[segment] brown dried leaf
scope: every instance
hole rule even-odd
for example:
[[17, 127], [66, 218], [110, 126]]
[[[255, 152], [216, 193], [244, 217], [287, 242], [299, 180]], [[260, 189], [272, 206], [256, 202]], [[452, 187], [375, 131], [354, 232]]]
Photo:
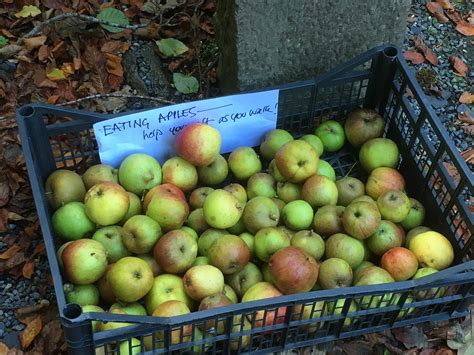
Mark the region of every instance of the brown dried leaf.
[[403, 53], [405, 60], [410, 61], [414, 64], [420, 64], [424, 62], [425, 60], [424, 56], [420, 53], [414, 50], [408, 50]]
[[10, 188], [7, 182], [1, 182], [0, 185], [0, 207], [1, 207], [5, 206], [8, 202], [10, 197]]
[[439, 3], [435, 2], [429, 2], [425, 5], [430, 13], [437, 18], [440, 22], [444, 23], [449, 22], [449, 20], [446, 16], [444, 12], [443, 8]]
[[15, 312], [17, 318], [20, 319], [26, 318], [24, 317], [32, 313], [36, 313], [49, 306], [50, 302], [46, 299], [42, 299], [39, 303], [32, 305], [24, 307], [18, 308]]
[[465, 91], [467, 92], [463, 92], [459, 99], [459, 102], [465, 104], [473, 104], [474, 102], [474, 94], [470, 94], [472, 93]]
[[474, 148], [472, 148], [468, 150], [462, 152], [461, 155], [466, 162], [469, 163], [474, 159]]
[[50, 55], [49, 48], [47, 45], [41, 45], [38, 51], [38, 57], [39, 61], [44, 62], [49, 56]]
[[467, 124], [473, 125], [474, 123], [474, 117], [472, 117], [468, 111], [466, 111], [458, 113], [458, 119], [462, 122], [469, 123]]
[[431, 64], [435, 66], [439, 64], [439, 61], [437, 57], [433, 51], [429, 48], [419, 36], [415, 36], [413, 40], [415, 47], [418, 51], [422, 52], [424, 56]]
[[50, 104], [56, 104], [59, 98], [59, 95], [52, 95], [48, 97], [47, 102]]
[[463, 22], [458, 23], [455, 29], [460, 33], [466, 36], [474, 36], [474, 26], [465, 21]]
[[33, 341], [40, 332], [42, 328], [42, 323], [41, 318], [38, 314], [37, 316], [28, 318], [22, 321], [27, 327], [21, 332], [19, 336], [21, 344], [24, 349], [28, 348]]
[[454, 10], [454, 6], [451, 4], [450, 0], [436, 0], [437, 3], [440, 4], [443, 9], [448, 10]]
[[2, 232], [6, 232], [8, 229], [8, 210], [5, 208], [0, 208], [0, 233]]
[[34, 272], [35, 264], [34, 260], [29, 260], [28, 262], [24, 264], [22, 271], [23, 277], [27, 279], [30, 279], [33, 272]]
[[9, 348], [2, 342], [0, 342], [0, 354], [8, 354]]
[[402, 342], [408, 350], [409, 349], [414, 347], [421, 348], [425, 348], [427, 344], [427, 337], [424, 333], [422, 329], [416, 326], [411, 327], [399, 328], [392, 329], [392, 333], [398, 341]]
[[48, 37], [43, 35], [41, 36], [33, 37], [24, 39], [24, 43], [25, 47], [28, 51], [30, 51], [35, 48], [42, 46], [45, 42], [47, 38]]
[[80, 58], [78, 58], [74, 57], [73, 60], [74, 69], [77, 70], [79, 70], [81, 68], [82, 64], [82, 62]]
[[467, 133], [465, 134], [474, 135], [474, 124], [466, 126], [461, 126], [461, 128]]
[[106, 68], [108, 73], [111, 74], [121, 77], [123, 76], [123, 68], [121, 62], [121, 57], [109, 53], [105, 53], [106, 59], [107, 60], [106, 64]]
[[0, 260], [6, 260], [12, 258], [15, 254], [19, 252], [21, 248], [16, 244], [13, 244], [11, 247], [1, 254], [0, 255]]
[[455, 24], [457, 24], [463, 22], [464, 22], [464, 20], [461, 14], [457, 11], [453, 9], [454, 10], [446, 10], [445, 13], [448, 18]]
[[125, 53], [130, 47], [130, 43], [125, 42], [121, 41], [107, 41], [102, 45], [101, 50], [102, 52], [107, 53], [115, 54], [118, 53]]
[[466, 77], [468, 72], [468, 69], [467, 65], [463, 62], [463, 60], [456, 56], [450, 56], [449, 59], [450, 62], [457, 73], [461, 76]]

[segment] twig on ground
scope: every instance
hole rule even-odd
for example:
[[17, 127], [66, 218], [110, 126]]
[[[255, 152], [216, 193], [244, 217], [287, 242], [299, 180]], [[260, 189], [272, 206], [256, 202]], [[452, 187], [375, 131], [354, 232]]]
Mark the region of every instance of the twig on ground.
[[124, 94], [111, 93], [107, 94], [97, 94], [88, 96], [74, 100], [61, 103], [56, 106], [63, 106], [75, 104], [90, 100], [108, 98], [118, 98], [133, 99], [148, 100], [162, 103], [167, 104], [175, 104], [174, 102], [161, 98], [157, 97], [153, 97], [140, 95], [132, 95]]
[[56, 22], [61, 21], [68, 18], [76, 18], [91, 23], [101, 24], [119, 28], [134, 30], [141, 28], [148, 27], [157, 17], [153, 17], [147, 24], [125, 25], [119, 24], [99, 19], [95, 17], [77, 13], [64, 13], [57, 16], [51, 18], [41, 23], [36, 26], [29, 32], [26, 35], [19, 39], [17, 44], [21, 45], [25, 39], [41, 34], [44, 28]]

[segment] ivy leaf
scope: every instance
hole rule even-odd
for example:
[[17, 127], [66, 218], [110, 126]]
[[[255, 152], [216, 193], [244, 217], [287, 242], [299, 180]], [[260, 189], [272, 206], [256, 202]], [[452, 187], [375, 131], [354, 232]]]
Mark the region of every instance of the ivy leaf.
[[9, 43], [8, 39], [3, 36], [0, 36], [0, 47], [2, 47]]
[[179, 73], [173, 73], [173, 81], [174, 85], [178, 91], [184, 94], [186, 94], [197, 93], [199, 88], [199, 84], [197, 79], [195, 77], [191, 76], [187, 76], [183, 74]]
[[41, 10], [37, 7], [33, 5], [24, 5], [22, 9], [22, 10], [15, 14], [15, 17], [20, 18], [34, 17], [40, 14], [41, 14]]
[[166, 38], [168, 39], [163, 39], [156, 42], [161, 53], [167, 57], [176, 56], [178, 56], [188, 51], [189, 49], [184, 43], [176, 39], [172, 38]]
[[64, 73], [61, 69], [55, 68], [48, 73], [47, 74], [48, 79], [55, 81], [65, 80], [66, 78], [66, 77]]
[[[113, 8], [105, 8], [97, 15], [97, 19], [124, 26], [129, 25], [129, 20], [123, 11]], [[110, 32], [115, 33], [122, 32], [123, 28], [116, 27], [108, 25], [102, 24], [101, 25], [104, 29]]]

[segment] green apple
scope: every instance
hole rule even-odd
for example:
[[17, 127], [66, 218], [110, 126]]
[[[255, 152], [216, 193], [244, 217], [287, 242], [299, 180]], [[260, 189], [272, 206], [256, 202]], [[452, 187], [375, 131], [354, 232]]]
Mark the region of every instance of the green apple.
[[61, 206], [69, 202], [83, 202], [86, 191], [82, 178], [76, 173], [72, 171], [64, 169], [59, 169], [50, 174], [46, 180], [45, 185], [45, 196], [50, 206], [55, 210]]
[[386, 252], [391, 249], [396, 247], [400, 247], [403, 243], [403, 235], [397, 226], [393, 222], [386, 220], [382, 220], [379, 226], [373, 234], [368, 238], [366, 243], [369, 249], [376, 255], [380, 257]]
[[425, 215], [425, 209], [423, 205], [417, 200], [413, 198], [410, 198], [410, 210], [407, 216], [400, 222], [402, 226], [405, 230], [411, 230], [422, 225], [424, 221]]
[[[152, 314], [155, 317], [163, 317], [167, 318], [182, 315], [188, 314], [191, 312], [188, 306], [183, 302], [179, 300], [168, 300], [161, 304], [156, 307]], [[178, 344], [189, 341], [189, 338], [192, 333], [192, 325], [188, 324], [171, 331], [170, 338], [171, 344]], [[165, 335], [163, 331], [160, 331], [155, 334], [157, 341], [162, 343]]]
[[183, 191], [186, 192], [192, 191], [196, 187], [198, 180], [198, 176], [196, 168], [192, 164], [180, 157], [172, 157], [165, 162], [162, 167], [163, 173], [163, 182], [172, 184], [176, 186]]
[[192, 265], [192, 266], [201, 265], [209, 265], [209, 258], [206, 256], [198, 256], [194, 261]]
[[231, 184], [224, 186], [226, 187], [222, 188], [230, 193], [243, 205], [247, 202], [248, 198], [246, 190], [241, 184], [235, 183], [231, 183]]
[[274, 253], [283, 248], [290, 246], [290, 240], [286, 234], [281, 230], [277, 228], [273, 227], [267, 227], [259, 230], [255, 235], [254, 241], [255, 245], [255, 253], [258, 258], [262, 261], [267, 262]]
[[189, 205], [192, 210], [200, 208], [202, 208], [205, 200], [207, 197], [214, 189], [210, 187], [200, 187], [198, 188], [193, 190], [189, 196]]
[[317, 171], [319, 163], [319, 158], [317, 152], [310, 144], [303, 140], [295, 140], [287, 143], [278, 150], [275, 156], [275, 163], [282, 176], [289, 182], [298, 183], [305, 181], [309, 177], [315, 174]]
[[363, 260], [364, 256], [364, 251], [363, 242], [346, 234], [341, 233], [337, 233], [329, 237], [326, 241], [326, 258], [337, 258], [345, 260], [352, 268], [356, 268]]
[[146, 211], [146, 215], [156, 221], [160, 226], [163, 231], [167, 231], [181, 228], [189, 214], [189, 207], [186, 200], [172, 194], [165, 194], [154, 196], [150, 202]]
[[103, 275], [98, 281], [97, 283], [99, 290], [100, 295], [102, 300], [107, 304], [112, 304], [117, 301], [117, 299], [115, 295], [114, 295], [112, 291], [109, 283], [107, 277], [108, 272], [111, 270], [114, 264], [108, 264], [107, 267], [106, 271]]
[[419, 226], [414, 228], [409, 231], [408, 232], [406, 236], [405, 245], [408, 249], [412, 239], [417, 235], [424, 232], [431, 230], [431, 229], [425, 226]]
[[[390, 283], [395, 282], [393, 278], [388, 272], [381, 268], [376, 266], [369, 266], [361, 272], [357, 281], [353, 286], [365, 286], [370, 285]], [[390, 302], [394, 294], [389, 293], [385, 293], [380, 296], [364, 296], [360, 302], [360, 306], [364, 309], [371, 308], [385, 307], [390, 305]]]
[[234, 175], [238, 180], [247, 180], [251, 176], [256, 173], [260, 172], [262, 169], [262, 164], [259, 158], [254, 150], [250, 147], [240, 147], [232, 151], [228, 159], [228, 164], [230, 169]]
[[315, 149], [318, 154], [319, 158], [324, 152], [324, 147], [323, 143], [319, 137], [315, 135], [311, 134], [308, 134], [303, 136], [299, 139], [301, 139], [309, 143]]
[[85, 172], [82, 177], [86, 190], [88, 190], [93, 186], [98, 183], [104, 181], [108, 181], [118, 183], [118, 170], [109, 165], [103, 164], [98, 164], [90, 167]]
[[385, 124], [383, 118], [374, 110], [366, 108], [357, 108], [350, 112], [345, 122], [344, 129], [348, 141], [353, 147], [358, 148], [370, 139], [382, 137]]
[[191, 236], [197, 241], [199, 237], [196, 231], [190, 227], [188, 226], [184, 226], [180, 228], [180, 229], [186, 232]]
[[396, 223], [403, 221], [407, 217], [409, 213], [411, 208], [410, 201], [407, 195], [401, 191], [397, 190], [390, 190], [383, 193], [377, 200], [377, 206], [383, 219], [389, 220]]
[[[106, 311], [102, 308], [96, 305], [83, 305], [85, 306], [81, 306], [83, 313], [89, 313], [87, 312], [96, 313], [102, 313]], [[100, 322], [98, 321], [92, 321], [92, 331], [95, 332], [99, 331], [99, 326]]]
[[130, 200], [129, 208], [126, 214], [123, 218], [118, 224], [122, 225], [129, 219], [133, 216], [137, 215], [142, 214], [142, 207], [140, 198], [135, 194], [130, 192], [128, 192]]
[[315, 232], [326, 238], [336, 233], [341, 233], [345, 231], [342, 224], [342, 216], [346, 207], [340, 206], [327, 205], [329, 206], [324, 206], [318, 209], [317, 210], [314, 216], [312, 226]]
[[158, 240], [162, 235], [162, 231], [158, 222], [147, 216], [143, 215], [137, 215], [130, 218], [123, 226], [123, 242], [126, 248], [133, 253], [138, 254], [149, 253], [153, 248]]
[[[280, 307], [275, 310], [268, 310], [264, 309], [255, 311], [252, 312], [256, 312], [248, 320], [252, 323], [253, 327], [271, 326], [272, 325], [284, 322], [285, 318], [286, 311], [286, 307]], [[282, 293], [273, 285], [267, 282], [259, 282], [248, 289], [242, 298], [242, 303], [247, 302], [264, 299], [282, 296]]]
[[221, 155], [217, 155], [216, 159], [208, 165], [204, 166], [197, 166], [198, 180], [203, 184], [210, 185], [212, 186], [217, 185], [223, 182], [227, 178], [229, 167], [228, 169], [228, 164], [225, 158]]
[[375, 266], [372, 262], [368, 261], [362, 261], [353, 271], [353, 282], [356, 284], [359, 278], [362, 273], [362, 271], [371, 266]]
[[274, 281], [269, 268], [268, 263], [264, 263], [261, 267], [261, 269], [263, 277], [263, 281], [266, 282], [273, 284], [274, 284]]
[[352, 285], [353, 277], [353, 272], [351, 267], [348, 262], [342, 259], [336, 258], [329, 258], [324, 261], [320, 265], [318, 281], [323, 289], [328, 289], [348, 287]]
[[[443, 288], [428, 288], [430, 289], [423, 288], [414, 292], [415, 296], [418, 300], [422, 300], [435, 298], [439, 298], [444, 296], [446, 288], [442, 287]], [[423, 267], [418, 269], [412, 279], [418, 279], [438, 272], [438, 270], [434, 268], [428, 267]]]
[[118, 300], [125, 302], [134, 302], [145, 296], [150, 290], [153, 284], [153, 273], [149, 264], [145, 261], [137, 257], [124, 257], [115, 263], [111, 269], [107, 274], [107, 278], [112, 291]]
[[284, 182], [285, 180], [285, 179], [278, 169], [276, 165], [276, 163], [274, 159], [270, 161], [268, 168], [268, 173], [278, 182]]
[[250, 252], [247, 245], [240, 237], [233, 235], [224, 235], [212, 244], [208, 251], [209, 264], [214, 266], [221, 270], [224, 275], [232, 274], [240, 271], [247, 265], [250, 259]]
[[107, 254], [106, 250], [101, 243], [91, 239], [80, 239], [75, 241], [71, 241], [62, 251], [61, 256], [64, 271], [68, 280], [73, 283], [79, 285], [84, 285], [91, 284], [99, 280], [106, 271], [107, 267]]
[[[132, 323], [116, 322], [108, 321], [110, 322], [99, 322], [97, 326], [98, 327], [98, 331], [106, 331], [127, 327], [133, 324]], [[125, 311], [118, 309], [113, 309], [115, 310], [109, 311], [109, 313], [114, 314], [120, 314], [122, 315], [126, 314]]]
[[224, 287], [222, 293], [224, 295], [234, 304], [238, 303], [238, 297], [233, 288], [228, 285], [229, 284], [224, 284]]
[[286, 204], [284, 201], [278, 198], [272, 198], [272, 201], [277, 205], [280, 215], [282, 214], [283, 209]]
[[98, 305], [100, 297], [99, 291], [96, 285], [91, 284], [85, 285], [76, 285], [66, 283], [63, 287], [67, 303], [78, 304], [82, 306], [91, 305]]
[[315, 131], [315, 135], [319, 137], [322, 142], [324, 147], [324, 151], [333, 152], [340, 150], [343, 146], [345, 141], [345, 137], [344, 130], [340, 123], [333, 120], [329, 120], [322, 123], [317, 127]]
[[239, 235], [240, 238], [246, 243], [250, 253], [250, 260], [253, 260], [255, 256], [255, 236], [247, 232], [244, 232]]
[[280, 129], [274, 129], [266, 134], [260, 146], [260, 153], [265, 159], [269, 161], [273, 159], [275, 155], [278, 150], [282, 146], [288, 142], [293, 141], [292, 135], [288, 132], [284, 130]]
[[173, 230], [168, 232], [160, 238], [154, 247], [154, 250], [153, 254], [155, 259], [161, 268], [167, 272], [176, 274], [184, 272], [191, 267], [196, 258], [198, 250], [198, 245], [194, 238], [184, 231], [180, 230]]
[[187, 270], [183, 277], [184, 291], [185, 289], [186, 294], [194, 300], [199, 302], [206, 297], [215, 294], [222, 292], [224, 285], [224, 277], [222, 272], [214, 266], [210, 265], [197, 265], [199, 266], [194, 266]]
[[208, 251], [212, 244], [219, 238], [229, 233], [226, 230], [210, 228], [202, 233], [198, 240], [198, 255], [203, 256], [208, 256]]
[[199, 234], [210, 228], [206, 221], [205, 217], [204, 216], [203, 208], [199, 208], [190, 212], [186, 221], [186, 225], [195, 231], [195, 232]]
[[320, 159], [318, 169], [316, 173], [316, 175], [324, 176], [328, 178], [335, 183], [336, 179], [336, 174], [334, 169], [333, 168], [327, 161]]
[[354, 237], [361, 240], [369, 238], [377, 229], [379, 227], [381, 220], [380, 212], [374, 204], [369, 202], [351, 202], [345, 209], [342, 216], [342, 222], [345, 232]]
[[186, 203], [186, 197], [183, 191], [174, 185], [172, 184], [167, 183], [156, 186], [146, 193], [143, 199], [142, 207], [144, 212], [147, 212], [148, 206], [152, 199], [159, 196], [162, 197], [164, 196], [169, 197], [173, 197], [184, 200]]
[[117, 302], [113, 304], [112, 304], [109, 310], [119, 309], [124, 311], [125, 312], [130, 315], [133, 315], [146, 316], [147, 314], [146, 310], [144, 306], [137, 302], [127, 303], [123, 303]]
[[395, 142], [387, 138], [374, 138], [364, 143], [361, 148], [359, 154], [359, 160], [362, 166], [367, 172], [372, 172], [375, 168], [384, 167], [396, 168], [399, 162], [400, 156], [398, 148]]
[[92, 239], [97, 241], [101, 243], [104, 247], [107, 253], [107, 257], [108, 263], [114, 263], [123, 257], [131, 255], [130, 251], [126, 248], [123, 242], [123, 231], [122, 227], [118, 226], [107, 226], [100, 229], [96, 231], [92, 237]]
[[302, 186], [299, 184], [288, 182], [278, 182], [277, 185], [277, 197], [286, 203], [296, 200], [298, 200], [302, 199]]
[[358, 179], [350, 176], [346, 176], [336, 181], [336, 185], [338, 192], [338, 197], [337, 204], [342, 206], [346, 206], [350, 204], [354, 200], [359, 197], [363, 196], [365, 193], [365, 187], [363, 183]]
[[302, 197], [311, 207], [316, 208], [321, 207], [327, 205], [336, 205], [338, 198], [338, 190], [336, 184], [331, 180], [325, 176], [313, 175], [304, 182], [302, 189]]
[[249, 288], [255, 284], [263, 281], [263, 277], [262, 273], [258, 267], [254, 263], [249, 262], [243, 269], [235, 273], [225, 276], [226, 283], [230, 285], [235, 291], [239, 297], [242, 297]]
[[[223, 307], [233, 304], [231, 300], [222, 293], [211, 295], [204, 298], [199, 304], [198, 311], [203, 311], [216, 308]], [[205, 332], [210, 330], [214, 331], [218, 334], [224, 334], [227, 324], [225, 320], [217, 318], [213, 319], [211, 317], [208, 321], [198, 324], [199, 329]]]
[[249, 201], [246, 205], [243, 212], [242, 219], [245, 226], [247, 230], [251, 233], [255, 233], [262, 228], [267, 227], [272, 227], [277, 226], [280, 216], [278, 208], [271, 198], [261, 196], [257, 196]]
[[145, 297], [145, 306], [149, 315], [151, 315], [158, 306], [163, 303], [170, 300], [177, 300], [186, 304], [191, 309], [195, 308], [192, 300], [185, 292], [182, 277], [171, 274], [163, 274], [154, 278], [153, 284], [150, 291]]
[[162, 270], [152, 255], [148, 254], [140, 254], [135, 256], [147, 262], [151, 269], [153, 274], [153, 277], [155, 277], [165, 272]]
[[247, 190], [246, 188], [248, 198], [251, 199], [257, 196], [262, 196], [271, 198], [276, 196], [276, 190], [275, 186], [276, 182], [274, 178], [270, 174], [264, 173], [256, 173], [249, 178], [247, 184]]
[[85, 237], [90, 234], [95, 230], [95, 225], [88, 217], [85, 211], [85, 205], [81, 202], [69, 202], [60, 207], [55, 212], [52, 217], [52, 225], [54, 234], [67, 241], [76, 240]]
[[300, 248], [313, 257], [317, 262], [323, 257], [325, 249], [325, 245], [324, 241], [321, 236], [314, 232], [309, 230], [301, 230], [294, 235], [291, 239], [291, 245]]
[[311, 224], [313, 220], [314, 215], [313, 210], [311, 206], [308, 202], [301, 200], [295, 200], [287, 203], [283, 209], [282, 218], [284, 222], [286, 227], [297, 231], [307, 229]]
[[102, 226], [117, 224], [124, 218], [128, 211], [130, 202], [130, 198], [126, 190], [118, 184], [110, 182], [100, 182], [92, 187], [86, 194], [84, 199], [86, 215], [95, 223]]
[[227, 231], [230, 233], [228, 234], [238, 235], [247, 231], [246, 227], [243, 221], [243, 215], [239, 220], [234, 226], [227, 228]]
[[152, 156], [142, 153], [136, 153], [128, 156], [121, 162], [118, 172], [118, 178], [120, 183], [127, 191], [132, 192], [139, 196], [141, 196], [148, 190], [162, 183], [162, 170], [158, 161]]
[[130, 355], [141, 354], [142, 352], [142, 345], [140, 340], [136, 338], [130, 338], [130, 339], [126, 341], [122, 341], [119, 346], [119, 353], [122, 355]]
[[223, 229], [234, 226], [242, 216], [243, 209], [240, 201], [239, 201], [228, 191], [221, 189], [217, 189], [209, 194], [204, 203], [203, 209], [205, 220], [211, 227], [216, 228]]

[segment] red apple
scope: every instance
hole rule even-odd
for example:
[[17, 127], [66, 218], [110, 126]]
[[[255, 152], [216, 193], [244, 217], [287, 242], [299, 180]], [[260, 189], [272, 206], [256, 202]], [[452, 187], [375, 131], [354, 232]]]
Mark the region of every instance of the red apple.
[[393, 278], [397, 281], [402, 281], [410, 279], [414, 276], [418, 269], [418, 261], [415, 255], [409, 250], [405, 248], [401, 247], [396, 247], [391, 249], [384, 254], [381, 259], [381, 264], [382, 268], [389, 272]]
[[[282, 294], [275, 286], [270, 283], [266, 282], [259, 282], [248, 289], [245, 293], [242, 298], [242, 303], [247, 302], [281, 296]], [[280, 307], [276, 309], [272, 308], [265, 310], [264, 309], [255, 311], [254, 316], [255, 319], [248, 321], [254, 321], [253, 323], [255, 327], [269, 326], [275, 324], [283, 323], [285, 321], [286, 307]]]
[[143, 200], [143, 210], [146, 212], [148, 206], [154, 196], [156, 196], [166, 194], [170, 194], [175, 196], [184, 200], [186, 200], [186, 198], [183, 191], [179, 189], [179, 188], [172, 184], [170, 184], [164, 183], [164, 184], [156, 186], [149, 191], [148, 192], [145, 196]]
[[366, 193], [375, 200], [383, 193], [390, 190], [399, 190], [403, 191], [405, 188], [405, 181], [402, 175], [396, 170], [392, 168], [386, 167], [380, 167], [373, 170], [369, 176], [366, 185]]
[[169, 232], [162, 236], [155, 245], [154, 250], [154, 257], [161, 268], [167, 272], [176, 274], [184, 272], [190, 268], [196, 258], [198, 249], [197, 243], [192, 236], [180, 229], [176, 229]]
[[370, 139], [382, 137], [384, 129], [384, 120], [376, 111], [366, 108], [355, 108], [348, 116], [345, 123], [344, 128], [347, 140], [353, 146], [357, 148]]
[[174, 195], [168, 194], [164, 195], [159, 195], [154, 197], [149, 204], [146, 213], [146, 215], [158, 222], [163, 231], [167, 231], [181, 228], [189, 214], [189, 208], [186, 201]]
[[176, 138], [176, 147], [178, 155], [196, 166], [205, 166], [211, 164], [216, 158], [219, 153], [221, 145], [221, 137], [218, 130], [206, 124], [198, 123], [193, 123], [188, 125], [182, 130], [180, 132]]
[[270, 272], [273, 280], [278, 289], [285, 294], [291, 294], [310, 291], [318, 279], [319, 265], [314, 258], [301, 249], [297, 247], [290, 246], [282, 249], [273, 254], [268, 263]]

